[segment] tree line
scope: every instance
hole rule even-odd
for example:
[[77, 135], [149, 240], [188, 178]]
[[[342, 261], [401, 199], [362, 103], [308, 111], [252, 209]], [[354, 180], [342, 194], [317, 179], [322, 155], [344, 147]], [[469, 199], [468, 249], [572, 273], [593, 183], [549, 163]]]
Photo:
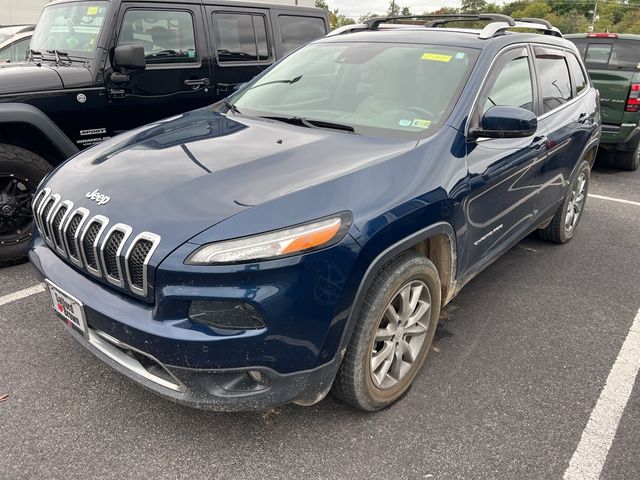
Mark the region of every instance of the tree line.
[[462, 0], [460, 8], [445, 7], [429, 12], [413, 12], [407, 7], [396, 1], [391, 1], [386, 12], [370, 12], [358, 18], [349, 17], [330, 7], [327, 0], [316, 0], [316, 6], [324, 8], [328, 11], [332, 30], [348, 24], [361, 23], [370, 18], [384, 16], [412, 15], [416, 14], [501, 13], [517, 18], [530, 17], [546, 19], [565, 33], [587, 32], [592, 27], [594, 32], [640, 33], [640, 0], [517, 0], [499, 4], [484, 0]]

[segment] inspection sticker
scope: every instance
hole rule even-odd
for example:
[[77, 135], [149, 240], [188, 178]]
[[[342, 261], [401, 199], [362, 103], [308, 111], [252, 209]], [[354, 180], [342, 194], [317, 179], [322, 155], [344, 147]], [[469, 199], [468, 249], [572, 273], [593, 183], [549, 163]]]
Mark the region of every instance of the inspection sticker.
[[448, 62], [452, 59], [451, 55], [438, 54], [432, 53], [424, 53], [421, 58], [424, 60], [427, 60], [443, 62]]
[[405, 127], [411, 126], [412, 125], [412, 121], [407, 119], [402, 119], [399, 121], [399, 125]]
[[414, 119], [411, 126], [413, 127], [425, 129], [429, 127], [433, 121], [421, 119]]
[[87, 15], [97, 15], [99, 12], [100, 7], [96, 6], [91, 6], [87, 8]]

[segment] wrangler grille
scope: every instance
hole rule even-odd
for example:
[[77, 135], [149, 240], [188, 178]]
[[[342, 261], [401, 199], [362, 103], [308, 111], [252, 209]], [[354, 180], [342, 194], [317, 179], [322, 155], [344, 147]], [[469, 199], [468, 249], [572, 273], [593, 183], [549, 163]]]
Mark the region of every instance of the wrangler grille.
[[[148, 282], [147, 278], [148, 262], [158, 245], [161, 237], [149, 232], [142, 232], [129, 241], [132, 230], [127, 224], [116, 224], [106, 231], [110, 219], [100, 215], [92, 216], [86, 208], [73, 208], [73, 204], [68, 201], [60, 203], [60, 196], [53, 194], [48, 188], [39, 192], [33, 201], [34, 218], [43, 238], [52, 249], [72, 263], [76, 267], [86, 271], [110, 283], [139, 296], [148, 297]], [[121, 269], [124, 265], [126, 272]]]

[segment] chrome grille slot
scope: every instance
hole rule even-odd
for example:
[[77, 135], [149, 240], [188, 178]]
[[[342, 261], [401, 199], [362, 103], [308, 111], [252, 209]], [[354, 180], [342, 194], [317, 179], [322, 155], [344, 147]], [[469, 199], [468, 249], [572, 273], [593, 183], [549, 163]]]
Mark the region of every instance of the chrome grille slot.
[[131, 233], [131, 229], [128, 225], [122, 224], [115, 224], [105, 236], [105, 240], [101, 246], [100, 250], [107, 280], [111, 283], [124, 288], [124, 278], [122, 272], [120, 259], [122, 251], [127, 240]]
[[50, 193], [50, 189], [46, 188], [38, 193], [34, 199], [32, 205], [33, 214], [36, 225], [42, 234], [43, 233], [43, 229], [42, 225], [40, 221], [40, 211], [44, 204], [44, 201]]
[[52, 212], [51, 216], [52, 218], [50, 227], [52, 235], [53, 243], [58, 253], [66, 257], [67, 256], [67, 252], [64, 240], [64, 236], [63, 227], [67, 219], [67, 217], [73, 207], [72, 201], [63, 201], [58, 204], [57, 209]]
[[125, 259], [127, 278], [130, 287], [133, 292], [143, 296], [147, 296], [148, 286], [147, 271], [148, 263], [159, 242], [160, 237], [149, 232], [143, 232], [136, 237], [131, 244], [127, 252]]
[[87, 226], [82, 233], [80, 240], [80, 248], [84, 263], [87, 270], [94, 275], [101, 276], [101, 268], [99, 260], [97, 247], [101, 236], [108, 223], [108, 218], [98, 215], [95, 216], [87, 222]]
[[85, 208], [79, 208], [70, 214], [68, 220], [63, 228], [63, 238], [68, 254], [68, 258], [77, 266], [82, 267], [83, 263], [78, 240], [83, 225], [89, 213]]
[[40, 214], [40, 220], [42, 227], [42, 231], [44, 239], [50, 243], [52, 243], [52, 236], [50, 222], [50, 215], [52, 211], [58, 202], [60, 197], [54, 194], [46, 199], [44, 205]]

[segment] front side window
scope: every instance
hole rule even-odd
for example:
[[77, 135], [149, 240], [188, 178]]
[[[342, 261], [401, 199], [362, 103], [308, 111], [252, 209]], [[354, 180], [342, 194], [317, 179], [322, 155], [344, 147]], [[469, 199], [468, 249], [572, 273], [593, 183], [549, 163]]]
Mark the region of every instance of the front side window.
[[484, 109], [485, 112], [493, 106], [514, 106], [524, 108], [534, 112], [533, 103], [533, 89], [528, 57], [521, 57], [513, 60], [506, 64], [502, 70], [497, 76], [494, 84], [486, 98]]
[[285, 15], [279, 16], [279, 23], [284, 54], [286, 54], [301, 46], [326, 35], [326, 29], [324, 20], [320, 18]]
[[536, 62], [540, 83], [543, 106], [543, 111], [546, 113], [564, 104], [572, 98], [572, 90], [568, 67], [563, 54], [560, 52], [557, 54], [542, 53], [536, 57]]
[[118, 39], [118, 44], [142, 44], [144, 47], [146, 62], [150, 64], [175, 63], [192, 63], [197, 62], [195, 42], [195, 35], [193, 21], [191, 13], [185, 11], [129, 9], [125, 14]]
[[479, 55], [474, 49], [433, 45], [380, 43], [320, 43], [307, 45], [289, 56], [265, 74], [257, 78], [232, 97], [232, 101], [243, 114], [283, 119], [295, 117], [318, 122], [328, 122], [351, 128], [357, 133], [414, 139], [423, 138], [436, 132], [448, 117]]
[[567, 58], [574, 80], [576, 88], [576, 93], [578, 94], [584, 90], [587, 86], [587, 80], [583, 70], [577, 58], [572, 54], [568, 53]]
[[264, 15], [258, 14], [223, 13], [213, 13], [215, 39], [219, 62], [266, 61], [270, 58], [267, 36], [266, 21]]
[[74, 2], [55, 4], [45, 7], [36, 27], [31, 42], [31, 49], [44, 54], [51, 53], [55, 50], [74, 56], [85, 58], [92, 58], [95, 54], [97, 43], [109, 6], [108, 2], [98, 1], [96, 2]]
[[12, 44], [6, 47], [2, 50], [0, 50], [0, 61], [9, 62], [13, 63], [18, 62], [25, 61], [29, 49], [30, 41], [30, 37], [27, 37]]

